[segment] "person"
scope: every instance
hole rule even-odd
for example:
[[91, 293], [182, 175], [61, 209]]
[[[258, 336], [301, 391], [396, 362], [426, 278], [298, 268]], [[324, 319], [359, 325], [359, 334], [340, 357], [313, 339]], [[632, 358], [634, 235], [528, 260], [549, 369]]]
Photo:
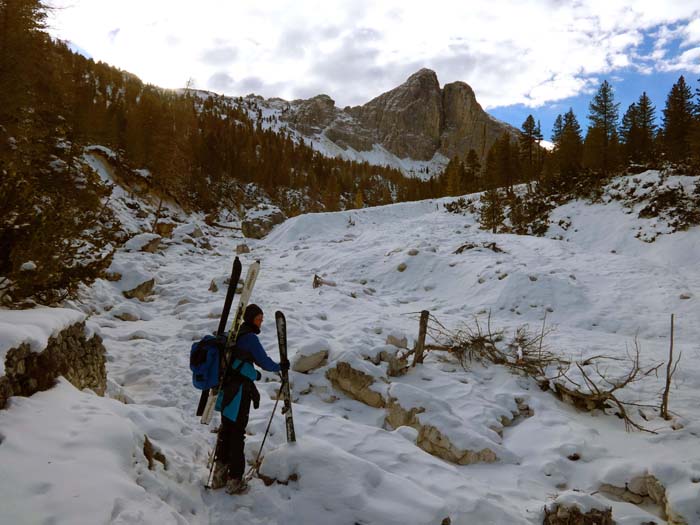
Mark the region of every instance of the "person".
[[243, 476], [245, 468], [245, 434], [251, 402], [258, 409], [260, 396], [253, 382], [261, 378], [261, 374], [255, 369], [254, 364], [269, 372], [278, 372], [289, 369], [289, 362], [277, 363], [268, 356], [258, 338], [264, 318], [263, 310], [253, 303], [246, 308], [231, 356], [231, 360], [217, 404], [221, 412], [221, 427], [217, 444], [217, 456], [212, 487], [219, 488], [226, 486], [226, 491], [231, 494], [240, 494], [248, 488]]

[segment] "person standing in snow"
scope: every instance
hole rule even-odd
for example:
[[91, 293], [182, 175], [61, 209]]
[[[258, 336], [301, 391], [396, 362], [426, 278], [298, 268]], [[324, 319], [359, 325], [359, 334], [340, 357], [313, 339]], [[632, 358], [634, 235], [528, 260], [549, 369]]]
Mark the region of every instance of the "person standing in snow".
[[243, 477], [245, 468], [245, 456], [244, 452], [245, 436], [251, 401], [256, 409], [259, 405], [260, 395], [253, 382], [261, 378], [261, 374], [255, 369], [254, 364], [271, 373], [289, 369], [289, 362], [277, 363], [270, 358], [258, 339], [264, 317], [262, 309], [254, 304], [249, 304], [245, 311], [242, 324], [232, 353], [232, 361], [217, 404], [220, 408], [222, 421], [217, 446], [218, 450], [212, 487], [219, 488], [226, 486], [227, 493], [234, 494], [245, 492], [247, 485]]

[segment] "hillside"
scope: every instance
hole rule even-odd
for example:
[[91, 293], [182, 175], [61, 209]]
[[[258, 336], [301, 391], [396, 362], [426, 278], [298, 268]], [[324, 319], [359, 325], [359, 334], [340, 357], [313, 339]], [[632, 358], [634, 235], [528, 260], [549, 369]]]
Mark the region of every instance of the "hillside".
[[[176, 228], [154, 253], [139, 251], [150, 238], [138, 237], [116, 253], [109, 271], [122, 273], [122, 281], [97, 280], [70, 308], [89, 314], [89, 325], [101, 334], [108, 352], [108, 398], [79, 391], [63, 380], [53, 390], [25, 398], [15, 397], [0, 415], [0, 512], [8, 523], [232, 523], [448, 523], [542, 524], [544, 506], [555, 501], [577, 501], [583, 508], [611, 507], [616, 524], [700, 523], [700, 410], [696, 401], [700, 380], [698, 301], [700, 297], [700, 227], [675, 232], [661, 217], [639, 218], [650, 201], [649, 189], [697, 182], [694, 177], [663, 177], [655, 171], [611, 180], [596, 203], [576, 199], [553, 210], [545, 237], [484, 233], [474, 213], [452, 214], [443, 207], [451, 198], [340, 212], [303, 215], [287, 220], [262, 241], [246, 240], [204, 223], [202, 216], [172, 209]], [[261, 340], [274, 358], [277, 354], [272, 315], [276, 308], [287, 312], [291, 360], [326, 349], [328, 361], [310, 373], [291, 372], [298, 445], [286, 446], [283, 420], [279, 413], [274, 418], [261, 473], [271, 485], [254, 478], [249, 494], [235, 498], [202, 489], [213, 435], [193, 417], [198, 397], [187, 366], [190, 343], [215, 328], [224, 300], [224, 283], [236, 247], [245, 241], [252, 252], [241, 256], [244, 267], [258, 259], [263, 267], [253, 298], [267, 313]], [[655, 432], [627, 431], [615, 407], [583, 413], [542, 388], [534, 379], [509, 372], [505, 366], [474, 362], [461, 366], [454, 355], [435, 350], [404, 375], [389, 375], [391, 358], [403, 352], [391, 344], [405, 337], [410, 348], [418, 332], [417, 312], [426, 308], [449, 331], [478, 317], [495, 331], [505, 329], [504, 343], [525, 323], [533, 333], [551, 327], [543, 343], [554, 355], [581, 362], [601, 355], [608, 379], [624, 375], [636, 339], [643, 369], [667, 359], [671, 313], [675, 314], [675, 350], [683, 355], [671, 390], [669, 422], [657, 416], [664, 373], [650, 374], [619, 392], [619, 398], [632, 404], [631, 421]], [[254, 460], [280, 383], [272, 373], [263, 375], [261, 408], [251, 413], [246, 457]], [[661, 506], [648, 498], [620, 495], [651, 476], [663, 489]], [[372, 384], [352, 392], [332, 383], [346, 364]], [[147, 301], [123, 298], [122, 290], [153, 277], [156, 286]], [[168, 461], [149, 470], [142, 452], [144, 433]], [[314, 274], [330, 284], [313, 289]]]

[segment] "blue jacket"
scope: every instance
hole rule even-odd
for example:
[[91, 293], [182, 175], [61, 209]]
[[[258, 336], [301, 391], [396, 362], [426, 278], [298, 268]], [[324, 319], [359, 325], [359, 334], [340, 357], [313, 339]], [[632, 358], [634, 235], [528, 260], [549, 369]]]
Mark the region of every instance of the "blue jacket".
[[[234, 382], [234, 390], [225, 395], [223, 389], [219, 394], [216, 409], [222, 412], [223, 416], [232, 421], [237, 421], [242, 408], [244, 412], [243, 416], [247, 419], [250, 402], [249, 396], [244, 400], [244, 377], [252, 382], [259, 379], [259, 375], [253, 364], [246, 357], [252, 357], [253, 362], [266, 371], [275, 372], [280, 371], [280, 366], [267, 355], [255, 332], [246, 330], [238, 339], [235, 346], [237, 350], [230, 366], [236, 371], [236, 376], [241, 379]], [[246, 356], [241, 359], [235, 355]], [[255, 387], [251, 385], [256, 392]]]

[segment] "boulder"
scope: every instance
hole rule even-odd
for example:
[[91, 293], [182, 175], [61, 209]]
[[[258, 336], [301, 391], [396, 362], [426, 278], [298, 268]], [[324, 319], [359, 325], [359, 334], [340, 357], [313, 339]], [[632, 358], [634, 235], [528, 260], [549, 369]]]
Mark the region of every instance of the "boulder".
[[298, 353], [294, 356], [291, 367], [294, 372], [307, 373], [322, 367], [327, 361], [329, 353], [328, 349], [322, 349], [315, 352], [307, 354], [306, 355]]
[[279, 208], [272, 206], [268, 206], [263, 208], [258, 208], [247, 213], [241, 224], [243, 236], [250, 238], [259, 239], [265, 237], [271, 231], [273, 227], [285, 221], [286, 217]]
[[351, 365], [345, 362], [340, 362], [333, 368], [327, 370], [326, 377], [336, 389], [341, 391], [350, 397], [374, 408], [383, 408], [385, 405], [385, 401], [381, 394], [375, 391], [370, 388], [374, 382], [373, 377], [359, 370], [354, 369]]
[[136, 298], [141, 301], [146, 301], [149, 295], [151, 295], [154, 289], [155, 285], [155, 279], [153, 278], [143, 282], [134, 288], [130, 290], [123, 291], [122, 294], [128, 299]]
[[248, 245], [246, 244], [238, 244], [236, 248], [236, 254], [238, 255], [250, 253], [250, 249]]
[[435, 426], [422, 424], [418, 415], [426, 411], [421, 407], [415, 407], [408, 409], [403, 408], [396, 399], [390, 397], [387, 407], [386, 423], [395, 429], [405, 425], [414, 428], [418, 431], [416, 443], [419, 447], [430, 454], [455, 464], [464, 465], [479, 463], [491, 463], [499, 460], [493, 450], [486, 448], [479, 450], [463, 450], [457, 447], [443, 434]]

